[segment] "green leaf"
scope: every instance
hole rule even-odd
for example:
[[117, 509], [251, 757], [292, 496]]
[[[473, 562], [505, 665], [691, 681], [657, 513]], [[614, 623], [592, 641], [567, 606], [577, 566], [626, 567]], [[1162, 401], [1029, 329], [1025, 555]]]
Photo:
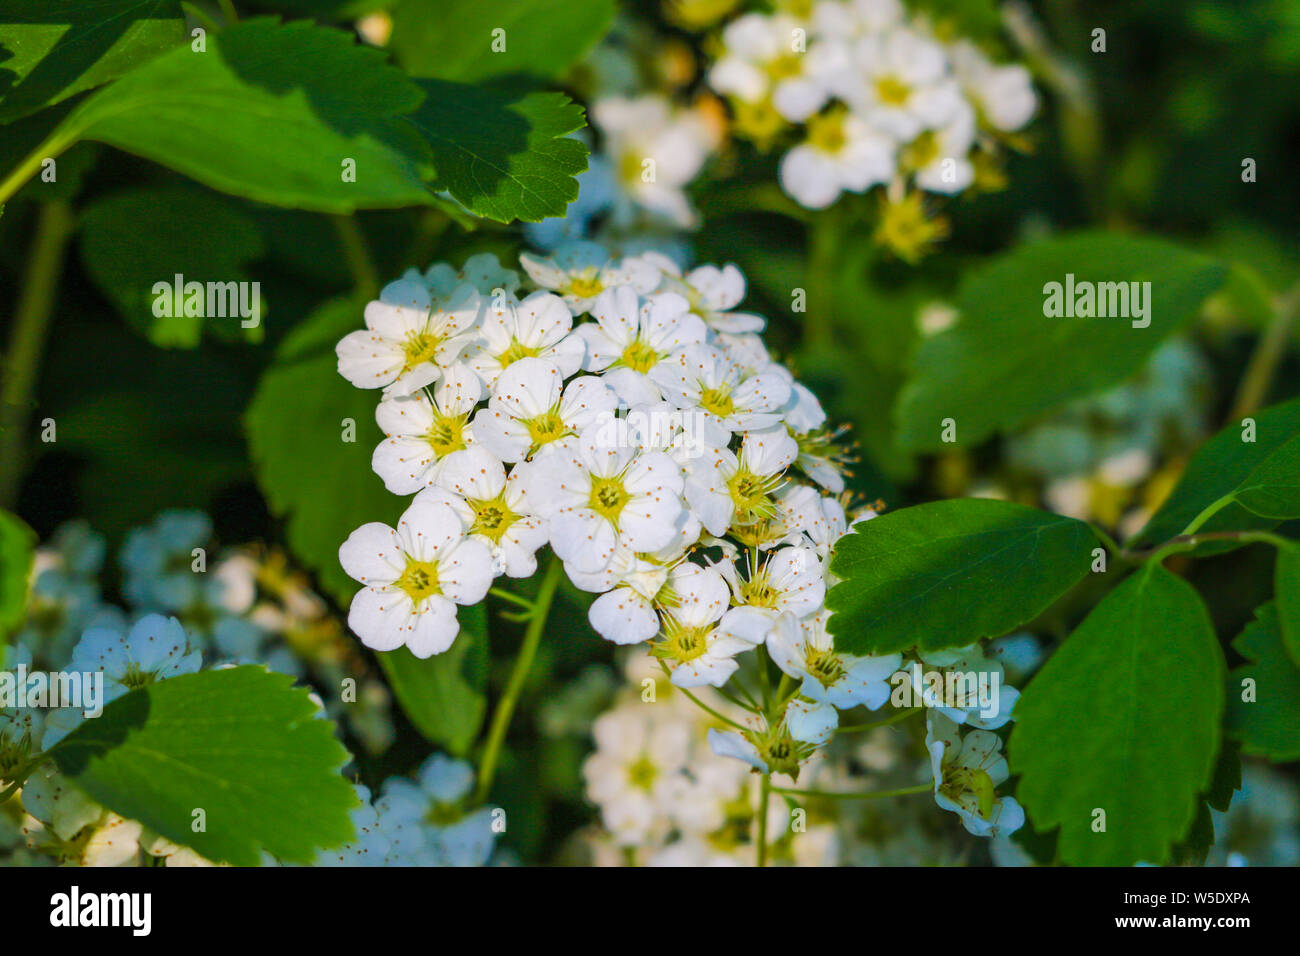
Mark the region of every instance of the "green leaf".
[[457, 756], [465, 756], [480, 730], [486, 713], [486, 694], [489, 658], [486, 607], [481, 604], [459, 609], [460, 635], [446, 652], [421, 660], [405, 648], [377, 654], [391, 688], [412, 724], [431, 742]]
[[585, 55], [612, 26], [614, 11], [614, 0], [402, 0], [392, 11], [393, 28], [390, 44], [398, 63], [414, 76], [473, 83], [504, 76], [530, 75], [542, 79], [552, 78]]
[[[1009, 748], [1012, 771], [1020, 775], [1017, 796], [1039, 828], [1059, 827], [1059, 858], [1072, 865], [1124, 865], [1166, 862], [1172, 846], [1190, 832], [1203, 792], [1210, 788], [1220, 737], [1220, 720], [1224, 706], [1222, 656], [1205, 607], [1192, 587], [1158, 565], [1148, 564], [1109, 594], [1046, 663], [1018, 700]], [[1095, 831], [1096, 809], [1105, 812], [1105, 832]]]
[[[194, 52], [188, 44], [158, 58], [91, 96], [69, 115], [56, 134], [60, 146], [81, 138], [98, 140], [166, 165], [214, 188], [276, 205], [339, 213], [367, 207], [393, 207], [427, 202], [428, 148], [402, 116], [420, 104], [420, 90], [384, 60], [383, 52], [356, 44], [347, 33], [302, 22], [281, 26], [267, 19], [249, 20], [208, 38], [206, 52]], [[345, 159], [355, 162], [355, 182], [344, 181]]]
[[1300, 517], [1300, 435], [1296, 435], [1263, 460], [1242, 482], [1234, 493], [1236, 500], [1254, 514], [1279, 521]]
[[[60, 770], [99, 803], [125, 817], [139, 821], [173, 842], [188, 846], [210, 860], [248, 866], [258, 865], [262, 850], [285, 862], [311, 862], [319, 849], [341, 845], [355, 835], [348, 813], [356, 804], [352, 788], [339, 772], [349, 756], [333, 735], [333, 723], [322, 719], [306, 688], [294, 688], [292, 677], [247, 666], [180, 676], [135, 690], [106, 706], [100, 718], [85, 721], [50, 751]], [[196, 809], [204, 811], [205, 830], [192, 829]]]
[[22, 622], [25, 612], [28, 587], [36, 536], [21, 519], [4, 510], [0, 510], [0, 645], [5, 637]]
[[1300, 668], [1300, 546], [1278, 548], [1275, 568], [1274, 583], [1277, 611], [1284, 645], [1293, 662]]
[[[1138, 370], [1167, 336], [1182, 327], [1223, 279], [1227, 269], [1214, 261], [1159, 240], [1094, 231], [1039, 241], [1022, 246], [970, 275], [960, 287], [956, 303], [961, 315], [954, 326], [923, 341], [914, 358], [913, 373], [896, 406], [902, 444], [917, 450], [939, 451], [952, 446], [942, 441], [942, 421], [949, 418], [956, 421], [956, 446], [971, 448], [996, 432], [1009, 430], [1036, 416], [1119, 383]], [[1135, 328], [1129, 318], [1046, 317], [1046, 283], [1065, 283], [1068, 272], [1079, 282], [1111, 283], [1150, 282], [1149, 327]]]
[[1250, 662], [1232, 670], [1227, 682], [1228, 711], [1226, 724], [1228, 733], [1241, 742], [1245, 753], [1281, 762], [1300, 759], [1300, 670], [1285, 650], [1276, 603], [1270, 602], [1257, 609], [1255, 618], [1233, 642], [1233, 648]]
[[233, 340], [254, 332], [259, 339], [263, 328], [242, 329], [238, 293], [224, 317], [174, 315], [159, 317], [154, 312], [154, 283], [173, 284], [175, 275], [183, 275], [183, 282], [251, 282], [244, 266], [263, 255], [264, 245], [257, 224], [226, 198], [192, 188], [165, 188], [142, 188], [114, 193], [93, 203], [83, 214], [80, 225], [82, 258], [90, 275], [121, 312], [126, 321], [158, 346], [192, 348], [198, 345], [205, 323], [218, 336]]
[[[370, 467], [372, 452], [383, 437], [374, 420], [380, 392], [355, 388], [338, 373], [334, 346], [344, 334], [363, 327], [362, 305], [351, 299], [338, 299], [324, 304], [283, 341], [276, 362], [266, 370], [244, 418], [257, 478], [274, 514], [287, 519], [287, 543], [301, 561], [316, 572], [324, 589], [346, 607], [360, 586], [344, 573], [338, 561], [338, 548], [355, 528], [370, 521], [394, 522], [407, 502], [388, 492]], [[351, 421], [356, 440], [345, 441], [345, 421]]]
[[142, 64], [185, 40], [185, 24], [177, 0], [28, 0], [8, 0], [0, 16], [0, 123], [10, 121], [102, 84]]
[[854, 526], [854, 533], [838, 540], [830, 570], [841, 579], [827, 594], [827, 607], [834, 612], [828, 625], [840, 650], [850, 653], [889, 653], [915, 645], [926, 651], [967, 645], [981, 638], [1000, 635], [1033, 618], [1087, 574], [1096, 540], [1088, 526], [1077, 520], [1002, 501], [983, 499], [957, 499], [935, 502], [891, 512]]
[[[1129, 547], [1144, 548], [1157, 545], [1179, 534], [1208, 506], [1240, 489], [1257, 469], [1276, 452], [1300, 435], [1300, 402], [1299, 398], [1266, 409], [1254, 415], [1253, 441], [1243, 441], [1245, 430], [1241, 424], [1233, 424], [1222, 430], [1202, 446], [1192, 458], [1174, 490], [1145, 526], [1129, 543]], [[1254, 514], [1234, 502], [1210, 518], [1200, 530], [1205, 532], [1256, 530], [1274, 527], [1277, 522]], [[1231, 546], [1216, 542], [1201, 546], [1197, 552], [1223, 550]]]
[[506, 223], [516, 219], [533, 222], [552, 216], [563, 216], [568, 203], [578, 196], [575, 176], [587, 168], [587, 147], [567, 135], [585, 125], [583, 110], [561, 93], [521, 93], [474, 87], [432, 79], [421, 83], [427, 97], [411, 120], [429, 142], [437, 172], [436, 187], [449, 191], [456, 200], [475, 214]]

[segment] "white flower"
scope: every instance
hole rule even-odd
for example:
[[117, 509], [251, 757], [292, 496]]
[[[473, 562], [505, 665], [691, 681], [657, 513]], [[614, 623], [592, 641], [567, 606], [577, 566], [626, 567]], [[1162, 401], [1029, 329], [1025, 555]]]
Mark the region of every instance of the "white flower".
[[382, 652], [406, 645], [418, 657], [425, 658], [447, 650], [459, 631], [455, 605], [471, 605], [483, 599], [492, 581], [492, 555], [484, 542], [466, 537], [466, 530], [458, 514], [445, 503], [426, 500], [414, 502], [399, 519], [397, 530], [375, 521], [355, 530], [340, 548], [340, 563], [349, 575], [366, 586], [353, 597], [347, 623], [366, 645]]
[[522, 474], [529, 467], [527, 463], [517, 464], [508, 479], [501, 461], [481, 447], [476, 446], [453, 454], [446, 459], [439, 480], [439, 485], [422, 491], [417, 499], [443, 500], [457, 511], [471, 538], [480, 539], [492, 549], [494, 573], [516, 578], [530, 577], [537, 570], [536, 552], [549, 538], [548, 524], [529, 498]]
[[790, 382], [777, 371], [751, 372], [727, 356], [722, 350], [710, 345], [692, 345], [679, 350], [652, 370], [651, 377], [667, 399], [683, 409], [701, 408], [718, 419], [722, 426], [733, 432], [751, 431], [771, 427], [779, 422], [779, 410], [789, 400]]
[[[934, 668], [942, 668], [943, 690], [927, 682], [922, 668], [918, 664], [912, 667], [913, 685], [926, 707], [932, 708], [958, 724], [966, 724], [979, 729], [992, 730], [1002, 727], [1012, 719], [1012, 711], [1019, 694], [1017, 689], [1006, 684], [1004, 667], [999, 660], [986, 656], [978, 643], [967, 647], [926, 652], [920, 655], [922, 661]], [[949, 688], [954, 695], [953, 699], [946, 698]]]
[[745, 298], [746, 284], [743, 274], [735, 265], [729, 263], [721, 268], [711, 265], [698, 266], [683, 277], [672, 263], [664, 265], [665, 286], [685, 296], [693, 313], [701, 317], [713, 331], [725, 333], [759, 332], [765, 327], [766, 320], [758, 314], [731, 311]]
[[976, 47], [968, 41], [961, 40], [949, 46], [949, 53], [955, 72], [982, 115], [994, 129], [1006, 132], [1018, 130], [1027, 124], [1037, 110], [1037, 96], [1033, 88], [1029, 71], [1021, 65], [995, 65]]
[[963, 101], [956, 109], [952, 118], [940, 128], [923, 133], [908, 149], [909, 160], [916, 168], [915, 180], [918, 186], [929, 191], [950, 195], [960, 193], [973, 183], [975, 176], [974, 166], [967, 156], [975, 142], [976, 124], [974, 110]]
[[779, 548], [764, 559], [751, 557], [746, 577], [742, 578], [733, 562], [725, 560], [716, 565], [730, 585], [735, 603], [757, 608], [765, 612], [773, 623], [780, 614], [788, 611], [798, 618], [817, 612], [824, 603], [825, 585], [822, 566], [814, 549], [804, 546]]
[[859, 656], [838, 652], [826, 627], [829, 612], [823, 610], [799, 622], [790, 614], [781, 614], [767, 641], [768, 652], [781, 671], [801, 682], [799, 693], [810, 701], [829, 704], [840, 710], [847, 710], [861, 704], [874, 711], [888, 701], [891, 689], [889, 678], [901, 667], [901, 654]]
[[746, 433], [738, 455], [723, 447], [691, 470], [685, 486], [685, 495], [706, 529], [715, 536], [721, 536], [737, 526], [751, 525], [774, 517], [778, 510], [774, 495], [781, 486], [783, 474], [797, 456], [797, 444], [785, 429], [780, 427]]
[[596, 377], [578, 377], [563, 386], [563, 375], [556, 365], [543, 359], [529, 357], [516, 360], [502, 372], [495, 385], [487, 407], [479, 411], [473, 420], [475, 440], [504, 461], [514, 462], [529, 458], [541, 451], [550, 453], [573, 444], [571, 439], [603, 413], [612, 413], [617, 404], [615, 393]]
[[682, 188], [697, 175], [713, 148], [714, 136], [700, 116], [689, 110], [675, 110], [665, 97], [646, 96], [633, 99], [618, 97], [601, 99], [592, 104], [589, 115], [603, 137], [605, 151], [610, 157], [625, 198], [617, 203], [610, 219], [619, 226], [631, 225], [642, 210], [679, 228], [692, 228], [696, 223], [696, 214]]
[[503, 369], [522, 358], [533, 357], [553, 362], [565, 378], [574, 374], [581, 365], [585, 349], [583, 340], [570, 334], [574, 320], [569, 309], [556, 295], [538, 291], [519, 301], [513, 295], [494, 297], [488, 304], [475, 342], [466, 349], [465, 360], [489, 389], [494, 387]]
[[678, 775], [688, 760], [692, 729], [689, 723], [676, 717], [658, 705], [644, 705], [609, 712], [598, 718], [592, 728], [597, 748], [582, 766], [589, 797], [600, 806], [602, 819], [607, 830], [623, 845], [637, 845], [647, 841], [655, 831], [667, 827], [667, 811], [678, 790]]
[[890, 181], [896, 170], [895, 145], [891, 139], [854, 114], [841, 109], [816, 116], [809, 119], [807, 139], [784, 155], [779, 170], [780, 181], [784, 191], [806, 208], [821, 209], [830, 205], [845, 191], [860, 193], [877, 184]]
[[728, 609], [730, 594], [726, 583], [718, 570], [684, 562], [674, 570], [669, 582], [670, 598], [663, 612], [661, 637], [653, 646], [652, 653], [664, 662], [671, 672], [671, 682], [681, 687], [722, 686], [738, 668], [735, 656], [762, 643], [770, 626], [766, 616], [752, 608]]
[[518, 289], [520, 277], [516, 271], [503, 267], [494, 253], [481, 253], [470, 256], [459, 271], [446, 263], [436, 263], [426, 270], [423, 277], [433, 296], [435, 303], [448, 301], [456, 292], [457, 287], [464, 283], [468, 283], [483, 296], [493, 295], [499, 290], [508, 294]]
[[661, 279], [660, 271], [650, 262], [637, 256], [614, 261], [605, 247], [589, 241], [572, 241], [562, 245], [548, 258], [525, 253], [520, 254], [520, 263], [538, 286], [559, 294], [575, 316], [588, 312], [601, 294], [617, 286], [632, 286], [639, 294], [648, 294], [656, 288]]
[[809, 75], [817, 65], [813, 51], [805, 52], [803, 45], [805, 30], [797, 20], [785, 15], [767, 16], [751, 12], [733, 20], [724, 30], [722, 36], [725, 53], [709, 71], [709, 82], [714, 89], [748, 103], [757, 104], [769, 98], [778, 113], [789, 121], [800, 122], [818, 110], [826, 100], [829, 91], [814, 77]]
[[556, 555], [579, 572], [597, 572], [607, 568], [619, 548], [635, 552], [653, 552], [668, 545], [675, 537], [677, 523], [683, 510], [681, 472], [675, 461], [662, 452], [641, 453], [621, 421], [589, 424], [576, 445], [575, 457], [560, 453], [542, 460], [529, 474], [530, 487], [536, 488], [535, 498], [544, 498], [551, 525], [551, 543]]
[[445, 305], [435, 305], [427, 286], [407, 281], [401, 288], [408, 296], [403, 304], [393, 304], [382, 299], [368, 303], [364, 315], [367, 329], [348, 334], [337, 345], [338, 371], [354, 385], [363, 388], [387, 388], [397, 394], [408, 394], [435, 381], [443, 368], [454, 363], [473, 339], [472, 331], [480, 320], [482, 299], [472, 285], [461, 285]]
[[926, 743], [930, 755], [936, 801], [941, 807], [958, 814], [967, 830], [977, 836], [994, 836], [1011, 833], [1024, 824], [1024, 811], [1012, 797], [997, 795], [996, 788], [1007, 780], [1009, 775], [1006, 759], [1001, 755], [1001, 738], [988, 730], [974, 730], [961, 737], [956, 724], [940, 713], [928, 712]]
[[466, 366], [458, 364], [447, 368], [434, 389], [432, 402], [422, 390], [406, 396], [384, 395], [376, 410], [376, 421], [387, 437], [376, 448], [372, 457], [372, 467], [390, 492], [401, 495], [410, 494], [434, 484], [447, 456], [468, 446], [471, 437], [470, 416], [484, 393], [477, 375]]
[[680, 295], [665, 293], [642, 298], [633, 286], [622, 285], [601, 293], [590, 308], [596, 322], [583, 324], [576, 333], [587, 342], [584, 370], [605, 373], [602, 378], [616, 393], [623, 403], [630, 405], [654, 402], [660, 399], [659, 390], [650, 377], [654, 369], [680, 347], [704, 343], [707, 331], [703, 320], [689, 311], [689, 303]]
[[902, 143], [910, 142], [925, 129], [935, 129], [948, 122], [962, 102], [960, 85], [952, 75], [944, 48], [935, 40], [915, 29], [897, 28], [886, 33], [866, 36], [857, 45], [855, 53], [860, 69], [840, 93], [851, 109], [872, 127]]

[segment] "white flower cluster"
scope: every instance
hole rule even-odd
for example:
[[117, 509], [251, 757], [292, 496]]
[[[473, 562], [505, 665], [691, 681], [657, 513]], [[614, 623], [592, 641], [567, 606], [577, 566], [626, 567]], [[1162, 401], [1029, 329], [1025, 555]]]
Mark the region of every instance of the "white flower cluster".
[[387, 438], [374, 450], [373, 467], [394, 494], [418, 493], [395, 529], [375, 522], [356, 530], [339, 550], [342, 566], [365, 587], [352, 601], [348, 623], [367, 645], [382, 651], [405, 645], [422, 658], [448, 649], [458, 632], [456, 607], [481, 601], [495, 576], [529, 577], [537, 570], [536, 552], [548, 542], [576, 586], [598, 595], [589, 616], [599, 634], [621, 645], [650, 641], [679, 685], [722, 684], [736, 669], [735, 655], [762, 644], [783, 618], [800, 621], [820, 611], [829, 544], [847, 527], [843, 509], [827, 492], [844, 490], [823, 412], [813, 395], [769, 355], [758, 334], [765, 319], [736, 309], [746, 290], [737, 267], [702, 266], [686, 273], [655, 252], [614, 260], [597, 244], [581, 242], [564, 245], [550, 257], [520, 256], [532, 291], [491, 255], [473, 256], [459, 273], [442, 264], [389, 284], [365, 310], [366, 327], [338, 343], [339, 371], [355, 385], [383, 389], [376, 417]]
[[1027, 124], [1037, 109], [1037, 97], [1024, 66], [994, 64], [970, 41], [944, 42], [918, 17], [908, 16], [899, 0], [826, 0], [806, 5], [809, 15], [748, 13], [729, 23], [722, 33], [723, 52], [708, 73], [711, 86], [734, 102], [738, 129], [758, 140], [771, 139], [791, 124], [804, 126], [804, 140], [786, 153], [779, 168], [782, 188], [807, 208], [827, 208], [845, 191], [862, 193], [877, 184], [910, 181], [924, 191], [954, 195], [975, 183], [979, 156], [992, 154], [997, 140]]

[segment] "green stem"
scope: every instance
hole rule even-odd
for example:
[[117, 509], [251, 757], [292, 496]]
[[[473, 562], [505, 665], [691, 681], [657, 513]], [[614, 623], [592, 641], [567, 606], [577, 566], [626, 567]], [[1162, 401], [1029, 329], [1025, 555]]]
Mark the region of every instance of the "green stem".
[[834, 319], [833, 311], [835, 263], [840, 242], [839, 218], [830, 209], [811, 219], [808, 230], [808, 287], [803, 318], [805, 346], [820, 349], [830, 348], [832, 344]]
[[[727, 717], [704, 703], [689, 690], [681, 687], [677, 687], [691, 702], [716, 719], [743, 732], [749, 730], [745, 726]], [[659, 662], [665, 674], [670, 676], [671, 672], [663, 661]]]
[[1235, 500], [1235, 493], [1229, 493], [1209, 505], [1184, 528], [1179, 537], [1194, 535], [1210, 518]]
[[1253, 352], [1242, 380], [1229, 417], [1230, 422], [1238, 421], [1250, 415], [1264, 403], [1286, 351], [1294, 323], [1300, 314], [1300, 282], [1278, 299], [1272, 321]]
[[890, 717], [867, 723], [856, 725], [843, 726], [838, 728], [838, 733], [849, 733], [869, 731], [883, 727], [889, 726], [902, 721], [915, 714], [921, 712], [924, 708], [917, 706], [901, 709]]
[[757, 855], [757, 867], [765, 867], [767, 860], [767, 820], [770, 795], [773, 790], [770, 773], [762, 775], [760, 803], [758, 812]]
[[489, 590], [489, 594], [500, 599], [521, 607], [531, 612], [534, 607], [533, 602], [513, 593], [500, 588], [493, 587]]
[[1288, 549], [1296, 546], [1296, 543], [1279, 535], [1264, 531], [1249, 531], [1245, 532], [1208, 532], [1203, 534], [1181, 535], [1171, 539], [1150, 553], [1146, 560], [1152, 563], [1158, 563], [1168, 556], [1193, 550], [1201, 543], [1216, 541], [1227, 541], [1245, 544], [1254, 543], [1262, 543], [1269, 544], [1279, 549]]
[[44, 752], [39, 752], [30, 756], [27, 761], [16, 770], [9, 785], [0, 795], [0, 806], [5, 803], [22, 788], [29, 776], [48, 758], [48, 754]]
[[895, 797], [932, 792], [933, 784], [927, 783], [905, 788], [883, 791], [861, 792], [840, 792], [809, 789], [805, 790], [773, 787], [774, 792], [787, 795], [832, 799], [867, 799]]
[[500, 701], [493, 716], [480, 766], [476, 796], [480, 803], [488, 797], [506, 733], [514, 710], [537, 652], [547, 619], [561, 575], [562, 565], [553, 555], [542, 579], [534, 605], [535, 609], [529, 621], [519, 653]]
[[332, 219], [343, 250], [344, 256], [358, 293], [366, 298], [374, 297], [379, 290], [379, 280], [377, 271], [370, 257], [363, 234], [353, 216], [333, 215]]
[[0, 506], [10, 507], [16, 498], [23, 474], [26, 445], [26, 426], [38, 369], [46, 340], [66, 245], [75, 228], [75, 218], [67, 202], [56, 200], [43, 205], [38, 215], [35, 237], [15, 315], [12, 335], [3, 366], [3, 383], [0, 387]]

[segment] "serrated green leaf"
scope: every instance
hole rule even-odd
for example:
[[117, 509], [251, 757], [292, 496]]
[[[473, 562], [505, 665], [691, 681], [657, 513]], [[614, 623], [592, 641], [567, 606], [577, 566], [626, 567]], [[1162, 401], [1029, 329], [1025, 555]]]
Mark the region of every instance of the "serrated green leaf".
[[1300, 760], [1300, 670], [1285, 650], [1276, 603], [1270, 602], [1257, 609], [1255, 618], [1233, 642], [1233, 647], [1250, 662], [1234, 669], [1228, 677], [1228, 702], [1227, 731], [1241, 741], [1245, 753], [1279, 761]]
[[402, 0], [392, 11], [393, 26], [390, 44], [398, 63], [414, 76], [476, 83], [498, 77], [527, 75], [542, 79], [552, 78], [586, 54], [611, 27], [614, 13], [614, 0]]
[[0, 509], [0, 643], [23, 620], [36, 536], [22, 520], [6, 511]]
[[[1192, 458], [1174, 490], [1139, 533], [1129, 543], [1129, 547], [1144, 548], [1157, 545], [1179, 534], [1207, 507], [1241, 487], [1251, 474], [1275, 452], [1300, 435], [1300, 398], [1265, 409], [1254, 416], [1254, 441], [1243, 441], [1244, 428], [1240, 423], [1229, 425], [1204, 444]], [[1206, 532], [1233, 530], [1237, 531], [1267, 529], [1277, 525], [1275, 520], [1258, 516], [1234, 502], [1211, 517], [1200, 530]], [[1198, 548], [1198, 554], [1231, 547], [1222, 543], [1207, 543]]]
[[[250, 866], [259, 864], [263, 849], [284, 862], [312, 862], [318, 849], [342, 845], [355, 835], [348, 813], [357, 803], [351, 787], [339, 773], [348, 755], [333, 735], [333, 722], [318, 718], [318, 709], [305, 688], [293, 688], [291, 676], [247, 666], [180, 676], [130, 692], [107, 706], [99, 718], [85, 721], [50, 751], [61, 772], [99, 803], [125, 817], [139, 821], [175, 843], [188, 846], [210, 860]], [[203, 810], [205, 828], [193, 829], [194, 810]]]
[[[95, 202], [83, 213], [80, 224], [81, 255], [89, 273], [130, 324], [158, 346], [192, 348], [199, 344], [205, 324], [220, 338], [237, 339], [255, 331], [260, 339], [262, 326], [244, 331], [237, 296], [225, 317], [175, 315], [158, 317], [155, 313], [153, 287], [160, 281], [172, 286], [178, 274], [184, 282], [251, 282], [245, 266], [262, 255], [265, 247], [257, 224], [226, 198], [187, 187], [137, 188], [112, 194]], [[259, 318], [266, 312], [262, 302]]]
[[[1222, 656], [1205, 607], [1191, 586], [1156, 564], [1148, 564], [1109, 594], [1046, 663], [1018, 700], [1009, 748], [1012, 772], [1021, 775], [1016, 795], [1039, 827], [1059, 827], [1060, 860], [1073, 865], [1123, 865], [1166, 862], [1172, 846], [1188, 833], [1200, 805], [1200, 795], [1210, 787], [1220, 740], [1220, 721], [1224, 706]], [[1105, 831], [1094, 830], [1097, 809], [1105, 812]]]
[[142, 64], [185, 40], [185, 23], [176, 0], [9, 0], [0, 11], [0, 123], [11, 121], [102, 84]]
[[[956, 303], [961, 315], [954, 326], [923, 341], [914, 358], [912, 375], [897, 405], [900, 443], [916, 450], [942, 450], [952, 445], [943, 441], [942, 422], [950, 418], [956, 422], [956, 446], [969, 449], [996, 432], [1008, 430], [1074, 400], [1119, 383], [1139, 369], [1166, 337], [1184, 325], [1223, 279], [1227, 269], [1215, 261], [1160, 240], [1099, 232], [1086, 232], [1030, 243], [973, 272], [961, 285]], [[1046, 283], [1064, 283], [1069, 272], [1077, 282], [1113, 283], [1150, 282], [1149, 327], [1135, 328], [1129, 318], [1047, 317], [1044, 313]]]
[[460, 634], [448, 650], [425, 659], [416, 658], [406, 647], [377, 654], [390, 686], [408, 719], [431, 742], [457, 756], [466, 756], [480, 729], [486, 714], [486, 694], [489, 656], [486, 607], [480, 604], [459, 609]]
[[[317, 574], [324, 589], [345, 606], [360, 587], [343, 572], [338, 560], [339, 547], [358, 526], [374, 520], [393, 524], [407, 502], [388, 492], [370, 467], [372, 452], [383, 437], [374, 420], [380, 392], [358, 389], [338, 374], [334, 346], [344, 334], [363, 327], [362, 305], [351, 299], [337, 299], [323, 305], [284, 341], [277, 360], [264, 374], [244, 419], [257, 478], [274, 514], [287, 519], [287, 541], [293, 553]], [[351, 421], [356, 441], [345, 441], [345, 420]]]
[[1274, 576], [1274, 590], [1280, 627], [1284, 645], [1293, 662], [1300, 668], [1300, 545], [1278, 549]]
[[[430, 197], [423, 180], [429, 176], [428, 148], [403, 116], [420, 104], [420, 90], [384, 60], [382, 51], [359, 46], [344, 32], [300, 22], [281, 26], [268, 19], [249, 20], [207, 38], [205, 52], [196, 52], [188, 45], [164, 54], [89, 97], [71, 113], [56, 133], [59, 146], [81, 138], [101, 141], [169, 166], [214, 188], [272, 204], [331, 212], [426, 203]], [[344, 181], [345, 159], [355, 163], [355, 181]]]
[[827, 624], [840, 650], [850, 653], [888, 653], [915, 645], [925, 650], [968, 645], [981, 638], [1002, 635], [1036, 616], [1088, 573], [1096, 540], [1086, 523], [1000, 500], [954, 499], [902, 509], [853, 526], [855, 533], [838, 540], [830, 570], [842, 580], [827, 593], [827, 607], [834, 612]]
[[1300, 435], [1297, 435], [1270, 454], [1244, 479], [1234, 493], [1236, 501], [1256, 515], [1278, 521], [1300, 517]]
[[420, 83], [427, 96], [411, 119], [430, 145], [437, 174], [436, 184], [475, 214], [506, 223], [517, 219], [533, 222], [552, 216], [563, 216], [568, 203], [577, 197], [576, 175], [587, 169], [587, 147], [568, 134], [586, 125], [582, 109], [560, 93], [517, 93], [428, 79]]

